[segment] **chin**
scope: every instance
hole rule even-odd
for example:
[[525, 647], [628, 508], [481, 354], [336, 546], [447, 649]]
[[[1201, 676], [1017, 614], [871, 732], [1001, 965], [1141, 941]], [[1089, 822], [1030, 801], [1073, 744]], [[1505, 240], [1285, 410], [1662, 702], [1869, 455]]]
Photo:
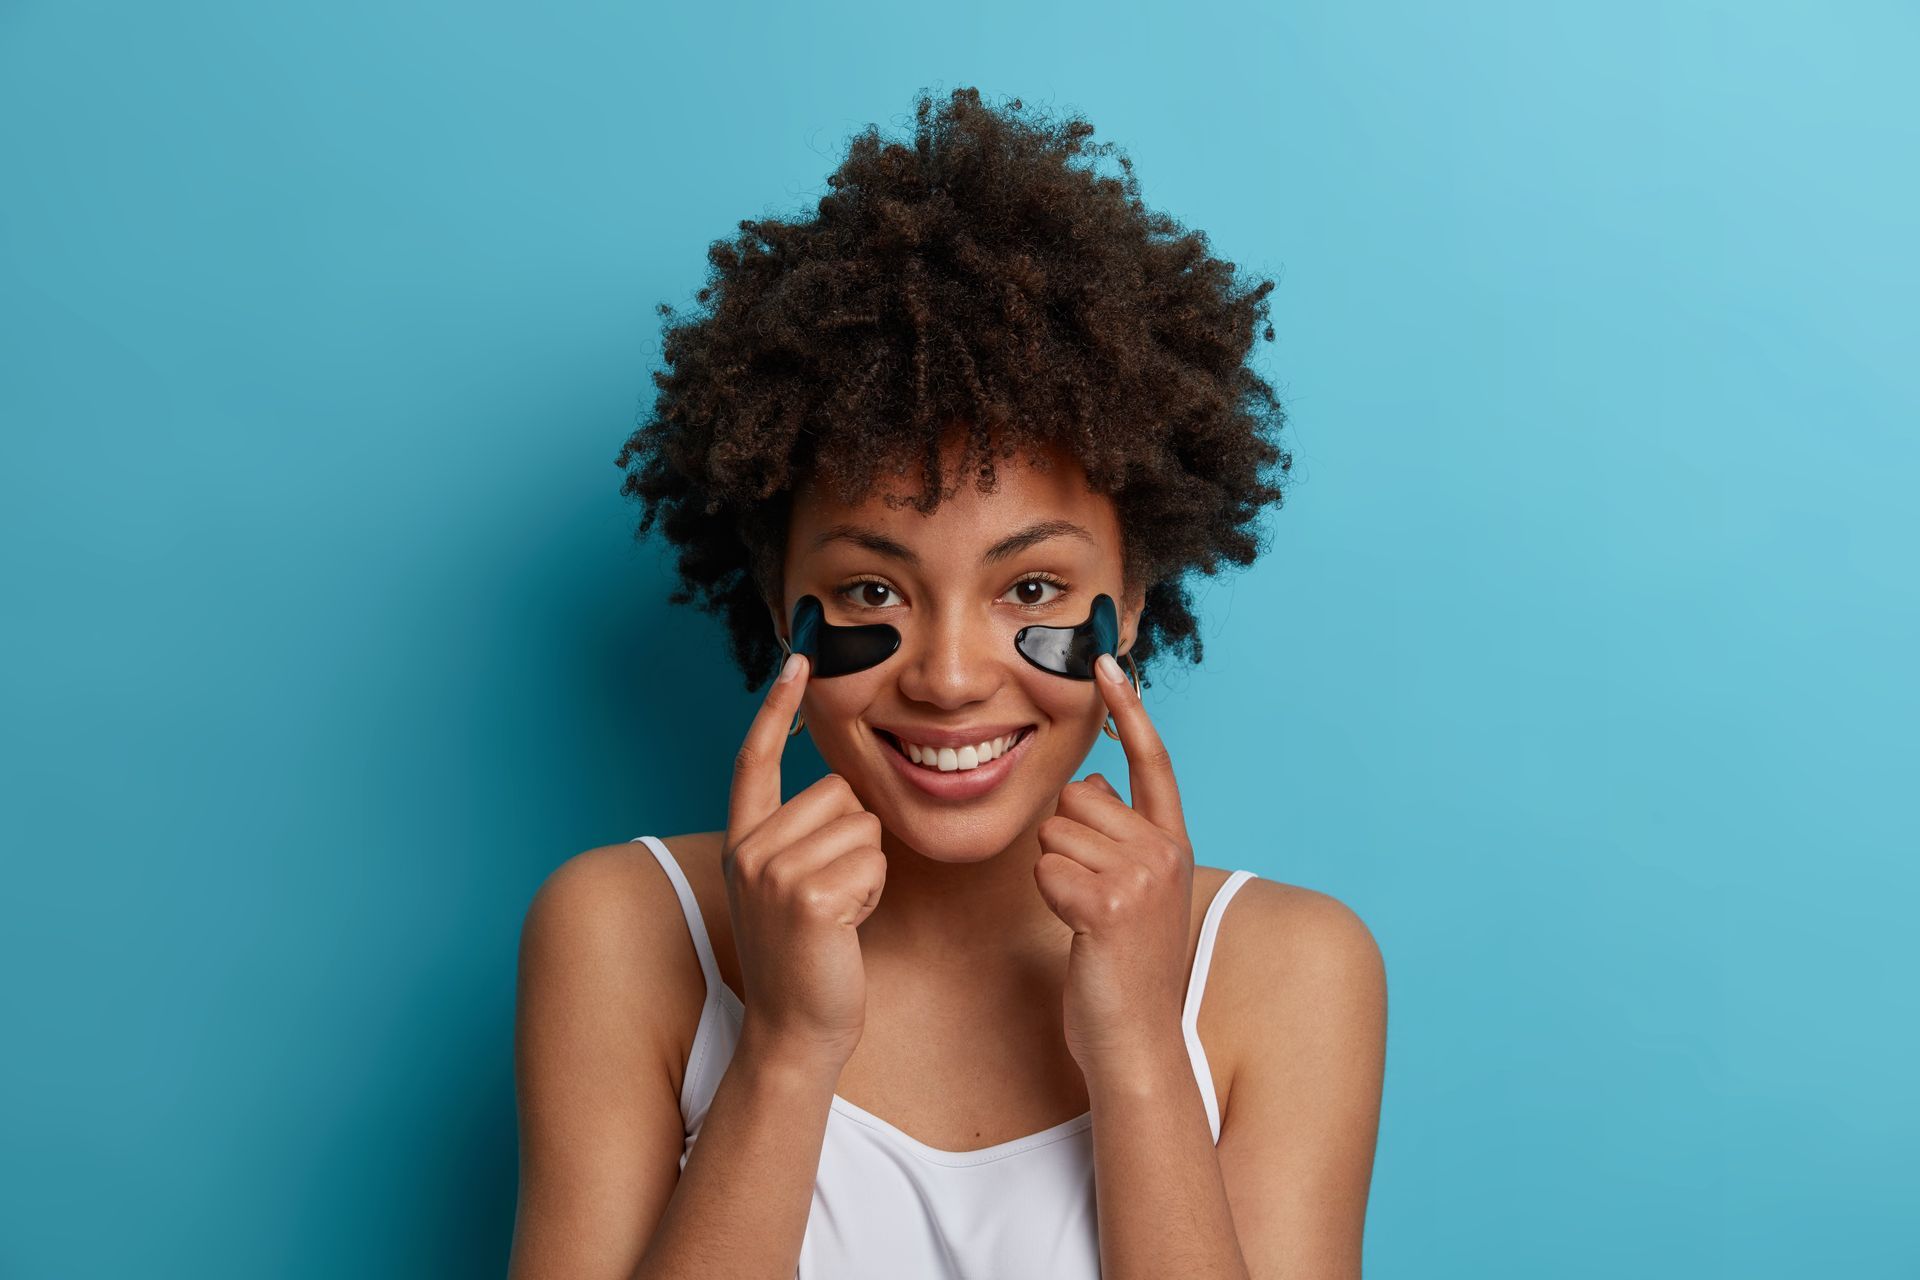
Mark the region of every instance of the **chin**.
[[977, 863], [992, 859], [1018, 840], [1027, 827], [1019, 821], [982, 816], [904, 815], [898, 822], [890, 821], [888, 815], [880, 814], [889, 838], [931, 861], [953, 864]]

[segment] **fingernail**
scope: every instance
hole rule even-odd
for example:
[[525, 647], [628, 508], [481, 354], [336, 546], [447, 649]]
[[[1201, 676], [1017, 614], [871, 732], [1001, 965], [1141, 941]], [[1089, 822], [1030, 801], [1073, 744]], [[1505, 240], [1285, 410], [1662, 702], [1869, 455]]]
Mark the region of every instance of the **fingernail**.
[[782, 668], [777, 683], [783, 683], [789, 682], [798, 674], [802, 659], [801, 655], [795, 653], [789, 655]]
[[1103, 678], [1116, 685], [1125, 684], [1125, 677], [1118, 663], [1112, 655], [1103, 653], [1096, 659], [1096, 666]]

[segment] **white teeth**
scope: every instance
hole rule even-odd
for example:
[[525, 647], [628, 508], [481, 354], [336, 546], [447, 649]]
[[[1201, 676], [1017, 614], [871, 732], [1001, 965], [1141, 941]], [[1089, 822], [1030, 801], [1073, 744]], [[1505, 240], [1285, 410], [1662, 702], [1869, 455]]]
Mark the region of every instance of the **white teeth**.
[[970, 770], [998, 758], [1014, 745], [1020, 734], [1015, 733], [959, 748], [938, 748], [902, 741], [901, 745], [909, 759], [916, 764], [946, 772]]

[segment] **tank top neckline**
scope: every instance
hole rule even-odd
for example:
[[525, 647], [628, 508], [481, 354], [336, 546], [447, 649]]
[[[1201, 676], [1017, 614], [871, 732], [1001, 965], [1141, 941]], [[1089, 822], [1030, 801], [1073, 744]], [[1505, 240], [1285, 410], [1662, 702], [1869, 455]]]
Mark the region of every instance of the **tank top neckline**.
[[[846, 1119], [884, 1133], [927, 1161], [956, 1168], [993, 1162], [1072, 1138], [1092, 1127], [1091, 1109], [1044, 1129], [981, 1148], [959, 1151], [929, 1145], [883, 1118], [833, 1092], [830, 1110]], [[1210, 1067], [1197, 1033], [1197, 1018], [1222, 913], [1239, 887], [1256, 873], [1240, 868], [1231, 872], [1216, 890], [1205, 914], [1190, 972], [1182, 1018], [1185, 1039], [1216, 1144], [1220, 1134], [1220, 1118]], [[707, 988], [706, 1004], [718, 1005], [738, 1030], [744, 1018], [745, 1004], [720, 975], [702, 912], [677, 859], [657, 836], [636, 836], [629, 843], [645, 843], [673, 883], [695, 944]]]

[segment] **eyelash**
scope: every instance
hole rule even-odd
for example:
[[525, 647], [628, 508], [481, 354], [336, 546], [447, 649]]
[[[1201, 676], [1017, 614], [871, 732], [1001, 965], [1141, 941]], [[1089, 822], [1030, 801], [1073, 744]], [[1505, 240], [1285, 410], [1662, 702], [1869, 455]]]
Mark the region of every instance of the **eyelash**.
[[[1016, 608], [1032, 611], [1052, 607], [1070, 594], [1072, 589], [1069, 583], [1055, 575], [1041, 570], [1023, 576], [1008, 587], [1009, 591], [1028, 581], [1043, 581], [1057, 588], [1057, 594], [1048, 600], [1027, 604], [1015, 604]], [[855, 603], [850, 599], [851, 593], [863, 585], [871, 583], [883, 586], [897, 595], [897, 590], [882, 578], [862, 575], [835, 589], [834, 594], [855, 610], [878, 611], [892, 606], [874, 606]]]

